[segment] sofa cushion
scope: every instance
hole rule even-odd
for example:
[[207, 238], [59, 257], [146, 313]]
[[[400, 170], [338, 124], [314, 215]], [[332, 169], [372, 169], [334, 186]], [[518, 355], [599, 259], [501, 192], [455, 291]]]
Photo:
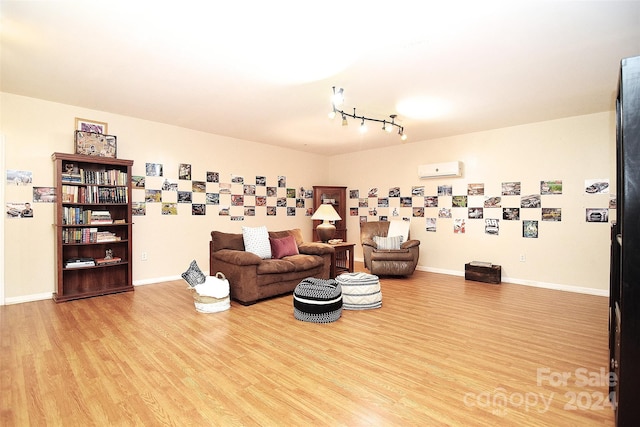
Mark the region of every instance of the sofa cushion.
[[269, 235], [266, 226], [254, 227], [243, 227], [242, 228], [245, 251], [253, 253], [264, 259], [271, 259], [271, 248], [269, 240]]
[[313, 255], [298, 254], [298, 255], [287, 256], [284, 260], [291, 262], [294, 266], [296, 271], [304, 271], [309, 270], [324, 264], [324, 260], [322, 257]]
[[268, 274], [278, 274], [283, 273], [292, 272], [296, 271], [295, 267], [293, 263], [287, 260], [283, 259], [264, 259], [257, 267], [257, 275]]
[[289, 235], [289, 236], [281, 238], [276, 238], [270, 237], [270, 241], [272, 257], [276, 259], [280, 259], [286, 256], [296, 255], [299, 253], [295, 238], [293, 235]]
[[398, 236], [379, 237], [381, 236], [373, 236], [373, 239], [376, 244], [378, 249], [383, 250], [399, 250], [402, 242], [402, 236], [396, 235]]
[[218, 251], [223, 249], [227, 249], [241, 251], [245, 251], [244, 243], [243, 234], [239, 233], [228, 233], [217, 231], [212, 231], [211, 233], [214, 251]]

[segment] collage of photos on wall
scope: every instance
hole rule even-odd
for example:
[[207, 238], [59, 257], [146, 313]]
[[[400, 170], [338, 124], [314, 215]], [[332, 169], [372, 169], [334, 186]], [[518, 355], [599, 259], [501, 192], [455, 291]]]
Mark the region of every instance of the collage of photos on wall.
[[[437, 232], [439, 222], [444, 219], [450, 220], [445, 223], [447, 228], [452, 224], [452, 232], [457, 235], [466, 233], [468, 221], [483, 221], [485, 234], [496, 236], [500, 234], [500, 221], [522, 221], [522, 238], [539, 238], [539, 222], [562, 222], [562, 210], [555, 198], [563, 196], [563, 185], [562, 180], [539, 181], [539, 192], [535, 194], [521, 194], [522, 183], [517, 181], [502, 182], [500, 194], [485, 194], [485, 183], [473, 183], [467, 184], [466, 194], [454, 194], [452, 184], [438, 185], [436, 191], [430, 194], [425, 191], [425, 186], [413, 186], [409, 195], [404, 195], [399, 187], [391, 187], [385, 192], [374, 186], [362, 192], [358, 189], [349, 189], [350, 204], [349, 209], [350, 216], [358, 216], [360, 222], [373, 221], [384, 221], [390, 218], [398, 218], [409, 221], [413, 218], [423, 218], [426, 232]], [[595, 207], [586, 209], [586, 222], [609, 222], [609, 209], [615, 209], [616, 195], [611, 195], [608, 200], [608, 207]], [[609, 194], [609, 179], [590, 179], [585, 181], [584, 195]], [[533, 216], [538, 219], [528, 219]]]
[[303, 214], [310, 217], [313, 213], [312, 208], [313, 189], [288, 187], [286, 176], [280, 175], [273, 179], [263, 176], [247, 178], [241, 175], [231, 174], [228, 179], [222, 178], [219, 172], [207, 171], [202, 180], [194, 179], [191, 164], [183, 163], [179, 165], [175, 175], [167, 174], [163, 165], [159, 163], [145, 163], [145, 176], [132, 176], [132, 189], [144, 191], [144, 201], [133, 201], [133, 215], [140, 216], [146, 215], [148, 204], [161, 204], [161, 215], [178, 215], [178, 204], [187, 204], [191, 205], [191, 216], [207, 215], [208, 211], [233, 221], [243, 221], [245, 217], [261, 215], [270, 216], [282, 215], [293, 216]]
[[6, 185], [11, 186], [24, 187], [25, 199], [17, 201], [7, 202], [5, 206], [6, 218], [12, 219], [33, 218], [35, 215], [35, 205], [41, 203], [56, 203], [55, 187], [33, 186], [33, 172], [21, 170], [6, 170]]

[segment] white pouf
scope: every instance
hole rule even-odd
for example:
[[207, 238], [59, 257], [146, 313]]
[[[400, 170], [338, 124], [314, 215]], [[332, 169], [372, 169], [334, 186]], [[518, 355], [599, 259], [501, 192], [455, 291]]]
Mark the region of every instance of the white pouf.
[[343, 298], [343, 308], [347, 310], [360, 310], [380, 308], [382, 304], [382, 295], [378, 276], [361, 272], [355, 273], [343, 273], [334, 279], [341, 285]]

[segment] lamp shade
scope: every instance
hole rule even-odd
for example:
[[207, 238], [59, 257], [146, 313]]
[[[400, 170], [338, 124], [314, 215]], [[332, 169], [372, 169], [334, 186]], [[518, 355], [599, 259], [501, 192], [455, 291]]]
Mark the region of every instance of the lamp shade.
[[342, 219], [336, 211], [331, 204], [321, 204], [312, 216], [311, 219], [313, 220], [336, 221], [338, 221]]

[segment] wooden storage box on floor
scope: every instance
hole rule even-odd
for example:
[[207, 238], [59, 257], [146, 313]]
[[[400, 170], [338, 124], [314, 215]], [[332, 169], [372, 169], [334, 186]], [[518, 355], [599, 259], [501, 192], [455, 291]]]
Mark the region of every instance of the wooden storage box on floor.
[[501, 265], [482, 266], [478, 266], [467, 263], [465, 266], [465, 280], [477, 281], [486, 283], [499, 284], [501, 283]]

